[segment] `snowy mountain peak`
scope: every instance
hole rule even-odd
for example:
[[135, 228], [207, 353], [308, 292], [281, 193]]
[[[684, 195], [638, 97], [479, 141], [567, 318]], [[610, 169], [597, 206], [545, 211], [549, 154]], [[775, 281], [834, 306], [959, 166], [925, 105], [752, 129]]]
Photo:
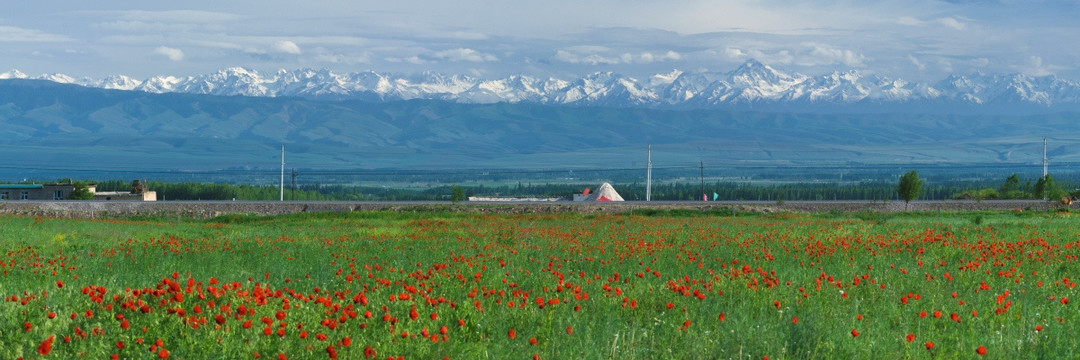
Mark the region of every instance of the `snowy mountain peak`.
[[650, 77], [650, 83], [649, 85], [653, 87], [672, 84], [674, 82], [683, 74], [683, 71], [677, 69], [665, 74], [656, 74]]
[[29, 76], [16, 69], [14, 69], [8, 72], [0, 73], [0, 79], [25, 79], [29, 77]]
[[468, 75], [427, 72], [403, 76], [374, 72], [338, 73], [325, 69], [279, 70], [265, 74], [243, 67], [231, 67], [209, 74], [188, 77], [156, 76], [143, 80], [117, 75], [98, 80], [53, 74], [31, 77], [17, 70], [0, 73], [0, 79], [38, 79], [99, 88], [163, 93], [172, 92], [200, 94], [269, 97], [298, 97], [329, 100], [358, 99], [381, 101], [428, 99], [470, 103], [521, 102], [559, 105], [670, 108], [715, 108], [752, 106], [759, 104], [794, 106], [809, 104], [832, 106], [923, 102], [947, 106], [984, 106], [994, 104], [1040, 108], [1059, 106], [1080, 109], [1080, 83], [1049, 76], [986, 74], [953, 75], [935, 83], [916, 83], [874, 75], [866, 76], [854, 69], [813, 76], [779, 70], [751, 58], [727, 73], [705, 71], [691, 72], [678, 70], [657, 74], [641, 80], [611, 72], [597, 72], [573, 79], [540, 79], [525, 75], [513, 75], [499, 79], [479, 79]]
[[127, 76], [121, 75], [112, 75], [103, 79], [98, 83], [97, 87], [106, 89], [125, 90], [136, 90], [143, 82]]

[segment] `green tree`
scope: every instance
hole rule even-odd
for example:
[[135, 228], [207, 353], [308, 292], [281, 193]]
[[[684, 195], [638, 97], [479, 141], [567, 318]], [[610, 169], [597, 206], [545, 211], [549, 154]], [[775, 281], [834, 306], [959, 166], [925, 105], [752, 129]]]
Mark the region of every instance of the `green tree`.
[[1014, 173], [1005, 180], [1000, 189], [999, 193], [1002, 197], [1007, 198], [1014, 198], [1016, 194], [1020, 189], [1020, 181], [1018, 175]]
[[1064, 195], [1064, 191], [1055, 182], [1052, 175], [1048, 174], [1038, 179], [1034, 187], [1034, 196], [1038, 199], [1056, 199]]
[[901, 177], [897, 190], [900, 196], [905, 202], [905, 209], [906, 211], [910, 202], [918, 197], [922, 191], [923, 181], [919, 177], [916, 171], [913, 170], [906, 173]]
[[66, 199], [73, 200], [94, 200], [94, 195], [89, 190], [88, 185], [84, 182], [74, 182], [74, 188], [70, 194]]
[[464, 189], [456, 185], [451, 186], [452, 195], [451, 200], [455, 204], [465, 199], [465, 193]]

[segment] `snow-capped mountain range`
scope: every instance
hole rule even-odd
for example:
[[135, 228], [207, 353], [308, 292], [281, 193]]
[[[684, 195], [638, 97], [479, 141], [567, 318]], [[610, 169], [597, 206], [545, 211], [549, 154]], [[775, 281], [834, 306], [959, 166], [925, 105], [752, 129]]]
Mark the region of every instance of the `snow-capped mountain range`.
[[153, 93], [186, 93], [230, 96], [291, 97], [325, 100], [359, 99], [381, 101], [420, 99], [442, 100], [463, 103], [533, 103], [555, 105], [701, 109], [735, 107], [774, 106], [822, 106], [868, 104], [886, 105], [925, 104], [983, 106], [992, 105], [1046, 108], [1063, 106], [1073, 108], [1080, 106], [1080, 82], [1061, 79], [1052, 75], [1035, 77], [1023, 74], [989, 74], [953, 75], [935, 83], [915, 83], [874, 75], [864, 75], [855, 70], [812, 76], [782, 71], [754, 60], [750, 60], [730, 72], [685, 72], [677, 70], [645, 79], [638, 79], [609, 72], [600, 72], [570, 80], [517, 75], [495, 80], [486, 80], [464, 75], [425, 73], [408, 76], [379, 73], [373, 71], [341, 74], [325, 70], [302, 69], [265, 74], [239, 67], [229, 68], [211, 74], [187, 77], [157, 76], [143, 80], [117, 74], [102, 79], [76, 78], [61, 74], [30, 76], [16, 70], [0, 74], [0, 79], [38, 79], [97, 88], [141, 91]]

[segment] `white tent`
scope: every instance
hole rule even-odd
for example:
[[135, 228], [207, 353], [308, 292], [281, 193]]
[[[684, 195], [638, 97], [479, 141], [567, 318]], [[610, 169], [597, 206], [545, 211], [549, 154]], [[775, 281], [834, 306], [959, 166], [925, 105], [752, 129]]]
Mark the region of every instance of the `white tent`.
[[610, 184], [605, 182], [601, 184], [597, 190], [586, 197], [584, 201], [625, 201], [614, 189]]

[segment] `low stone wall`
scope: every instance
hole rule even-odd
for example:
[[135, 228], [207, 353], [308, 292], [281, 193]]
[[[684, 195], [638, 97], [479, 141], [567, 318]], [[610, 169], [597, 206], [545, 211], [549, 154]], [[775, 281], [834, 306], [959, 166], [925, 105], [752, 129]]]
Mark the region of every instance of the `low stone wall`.
[[[677, 209], [702, 211], [734, 209], [741, 212], [844, 212], [871, 211], [892, 212], [905, 210], [904, 202], [841, 201], [737, 202], [608, 202], [602, 203], [558, 202], [484, 203], [466, 202], [457, 204], [430, 202], [256, 202], [200, 201], [124, 202], [96, 201], [0, 201], [0, 214], [72, 218], [170, 217], [208, 218], [231, 214], [274, 215], [305, 212], [395, 211], [404, 212], [439, 211], [520, 214], [555, 213], [612, 214], [644, 209], [672, 210]], [[1062, 208], [1060, 203], [1043, 201], [917, 201], [908, 205], [906, 209], [916, 211], [1017, 210], [1032, 210], [1041, 211]]]

